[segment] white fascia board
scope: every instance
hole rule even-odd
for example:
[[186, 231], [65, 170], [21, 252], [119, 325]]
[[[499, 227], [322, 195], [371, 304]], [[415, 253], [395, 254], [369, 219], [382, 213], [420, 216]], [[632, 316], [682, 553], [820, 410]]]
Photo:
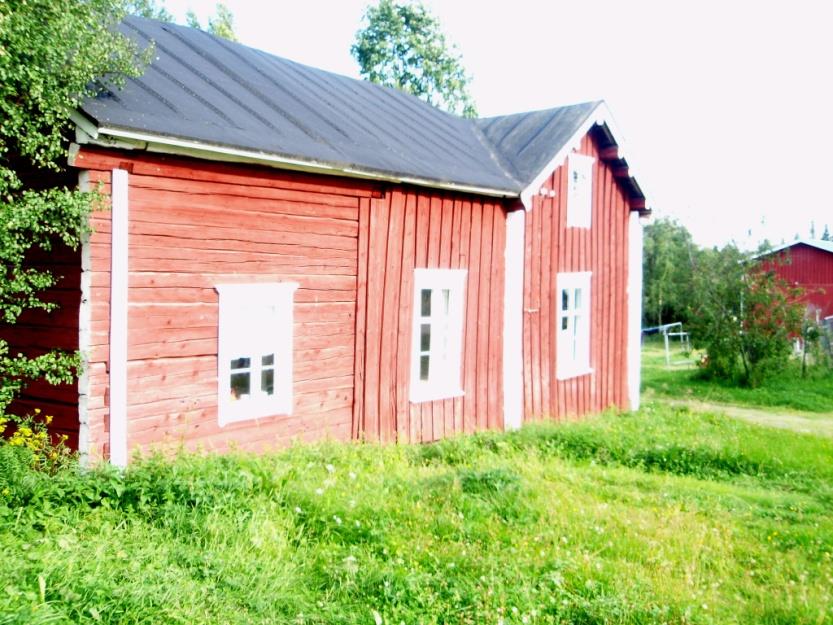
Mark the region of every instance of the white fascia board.
[[[520, 198], [527, 212], [533, 209], [532, 199], [537, 193], [539, 188], [558, 166], [564, 163], [567, 157], [571, 152], [579, 147], [582, 139], [595, 125], [606, 125], [615, 139], [620, 153], [620, 158], [627, 158], [622, 155], [627, 152], [624, 146], [624, 139], [616, 124], [612, 114], [606, 103], [602, 101], [598, 104], [585, 121], [525, 189], [521, 193]], [[634, 168], [629, 161], [628, 166], [631, 178], [638, 178], [633, 172]], [[649, 196], [644, 190], [644, 184], [640, 181], [639, 186], [645, 196]]]
[[643, 278], [643, 236], [642, 221], [637, 212], [631, 212], [629, 220], [628, 253], [628, 281], [627, 285], [628, 305], [627, 340], [627, 376], [628, 398], [630, 410], [638, 410], [640, 406], [641, 372], [641, 334], [642, 312]]
[[128, 172], [121, 169], [113, 169], [111, 183], [111, 253], [109, 369], [110, 403], [110, 463], [121, 468], [126, 466], [128, 461], [127, 385], [128, 373], [128, 237], [129, 224]]
[[324, 162], [296, 159], [255, 151], [209, 144], [171, 137], [131, 131], [115, 128], [98, 127], [96, 137], [84, 130], [97, 144], [114, 147], [104, 136], [123, 140], [136, 142], [140, 148], [152, 152], [196, 157], [220, 161], [257, 164], [311, 173], [319, 173], [371, 180], [413, 185], [431, 188], [503, 198], [518, 197], [517, 193], [507, 190], [465, 185], [404, 176], [398, 176], [367, 170], [335, 166]]

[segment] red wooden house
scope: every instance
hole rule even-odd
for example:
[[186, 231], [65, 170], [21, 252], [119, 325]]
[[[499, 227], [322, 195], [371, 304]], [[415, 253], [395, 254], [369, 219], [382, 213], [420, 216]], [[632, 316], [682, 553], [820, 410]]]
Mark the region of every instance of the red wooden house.
[[771, 251], [759, 257], [784, 280], [793, 285], [801, 287], [804, 291], [803, 300], [821, 320], [833, 316], [833, 242], [808, 239], [801, 239], [775, 248]]
[[63, 306], [55, 318], [32, 316], [15, 338], [21, 350], [55, 345], [81, 349], [86, 364], [78, 388], [33, 386], [23, 405], [47, 410], [83, 453], [122, 465], [135, 448], [172, 441], [219, 449], [234, 444], [250, 450], [318, 438], [425, 441], [486, 428], [513, 428], [530, 419], [567, 417], [638, 403], [641, 237], [639, 215], [646, 212], [645, 196], [631, 174], [606, 105], [595, 102], [489, 119], [469, 120], [446, 114], [404, 93], [310, 68], [188, 28], [130, 17], [124, 31], [142, 42], [155, 41], [156, 58], [142, 77], [86, 103], [76, 116], [77, 134], [69, 160], [83, 186], [99, 188], [110, 201], [91, 218], [93, 232], [79, 253], [55, 253], [45, 260], [65, 276], [55, 295]]

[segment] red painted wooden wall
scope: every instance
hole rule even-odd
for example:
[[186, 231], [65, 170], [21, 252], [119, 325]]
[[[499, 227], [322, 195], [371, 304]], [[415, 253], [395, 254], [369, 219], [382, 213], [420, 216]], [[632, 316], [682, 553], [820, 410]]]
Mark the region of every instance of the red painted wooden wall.
[[796, 244], [778, 254], [779, 261], [770, 265], [780, 277], [792, 284], [802, 287], [805, 291], [804, 300], [808, 304], [820, 309], [822, 318], [833, 315], [833, 252], [829, 252], [801, 243]]
[[[107, 194], [111, 167], [129, 169], [128, 441], [131, 448], [167, 441], [224, 450], [231, 442], [247, 450], [285, 444], [292, 438], [315, 439], [327, 436], [349, 440], [352, 421], [359, 201], [376, 193], [367, 183], [178, 159], [83, 150], [75, 166], [91, 170], [91, 180], [103, 182]], [[294, 414], [234, 423], [221, 428], [217, 421], [217, 357], [218, 297], [216, 283], [294, 281], [301, 285], [295, 295]], [[101, 211], [95, 215], [92, 241], [92, 323], [90, 429], [93, 456], [106, 456], [109, 426], [108, 387], [109, 267], [110, 213]]]
[[[524, 360], [524, 417], [528, 420], [544, 417], [563, 418], [599, 411], [611, 406], [627, 407], [627, 285], [629, 204], [626, 197], [615, 182], [611, 169], [601, 160], [599, 150], [589, 135], [583, 138], [578, 153], [594, 156], [591, 228], [567, 228], [566, 223], [567, 193], [567, 164], [558, 167], [542, 186], [555, 191], [555, 197], [533, 196], [533, 210], [526, 215], [523, 348]], [[593, 373], [564, 380], [556, 378], [556, 279], [559, 272], [592, 271], [591, 291], [590, 364]]]
[[[56, 244], [51, 251], [36, 250], [30, 256], [33, 267], [48, 270], [59, 279], [58, 283], [43, 295], [42, 300], [58, 304], [58, 308], [50, 313], [40, 310], [27, 310], [15, 325], [0, 330], [0, 337], [8, 341], [10, 356], [22, 353], [31, 356], [37, 356], [53, 349], [60, 349], [75, 353], [78, 347], [78, 315], [80, 300], [80, 251], [72, 250], [62, 244]], [[74, 383], [53, 386], [42, 380], [27, 385], [19, 399], [10, 408], [10, 413], [19, 415], [32, 414], [37, 408], [43, 418], [48, 415], [54, 417], [50, 429], [54, 435], [68, 435], [67, 444], [77, 449], [78, 439], [78, 385]]]
[[[375, 440], [390, 441], [430, 441], [458, 433], [502, 427], [503, 415], [502, 376], [502, 343], [504, 286], [505, 212], [498, 201], [461, 195], [443, 194], [424, 189], [396, 187], [379, 200], [363, 200], [360, 213], [359, 264], [359, 295], [356, 364], [356, 401], [354, 409], [354, 436]], [[463, 348], [463, 397], [438, 401], [409, 403], [414, 268], [467, 269]]]

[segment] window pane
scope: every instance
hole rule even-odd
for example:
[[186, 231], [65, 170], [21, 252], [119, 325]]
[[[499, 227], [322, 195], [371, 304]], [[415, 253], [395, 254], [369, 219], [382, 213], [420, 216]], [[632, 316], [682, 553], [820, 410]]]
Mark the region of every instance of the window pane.
[[444, 316], [448, 316], [450, 309], [450, 289], [442, 289], [443, 309]]
[[575, 310], [580, 310], [582, 306], [582, 291], [580, 288], [576, 288], [574, 294], [574, 300], [573, 305]]
[[562, 289], [561, 300], [561, 308], [563, 312], [569, 310], [569, 293], [567, 289]]
[[429, 380], [429, 355], [422, 355], [420, 358], [420, 380], [425, 381]]
[[431, 295], [432, 291], [429, 289], [421, 289], [421, 316], [426, 317], [431, 315]]
[[250, 358], [241, 357], [236, 359], [231, 360], [230, 369], [244, 369], [250, 367]]
[[234, 400], [240, 399], [250, 394], [250, 373], [233, 373], [230, 377], [230, 384], [231, 398]]
[[561, 325], [561, 329], [563, 330], [567, 330], [568, 326], [568, 317], [564, 316], [562, 318]]
[[261, 390], [268, 395], [274, 395], [274, 369], [261, 370]]
[[431, 324], [421, 324], [420, 331], [420, 351], [423, 352], [430, 351], [431, 335]]
[[264, 355], [261, 360], [262, 362], [262, 366], [273, 366], [274, 364], [274, 354], [267, 354], [269, 355]]

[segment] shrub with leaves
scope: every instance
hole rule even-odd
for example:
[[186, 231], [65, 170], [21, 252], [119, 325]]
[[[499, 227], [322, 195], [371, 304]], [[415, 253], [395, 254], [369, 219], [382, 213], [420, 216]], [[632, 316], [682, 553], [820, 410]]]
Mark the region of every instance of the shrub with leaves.
[[704, 348], [707, 356], [701, 364], [705, 375], [739, 382], [754, 387], [786, 366], [791, 355], [793, 339], [801, 334], [804, 305], [799, 301], [801, 292], [778, 277], [774, 271], [764, 269], [731, 244], [722, 249], [706, 250], [697, 255], [692, 287], [697, 299], [691, 310], [692, 335], [695, 346]]
[[[57, 243], [76, 248], [85, 232], [87, 215], [96, 195], [64, 187], [43, 188], [46, 172], [59, 173], [65, 161], [70, 116], [84, 98], [95, 94], [105, 82], [115, 84], [126, 75], [136, 75], [146, 55], [114, 28], [126, 10], [123, 0], [10, 0], [0, 3], [0, 200], [0, 324], [14, 325], [27, 309], [51, 310], [55, 305], [42, 298], [42, 291], [56, 284], [57, 276], [29, 265], [32, 251], [39, 250], [48, 254]], [[5, 414], [10, 404], [30, 380], [45, 378], [51, 383], [70, 382], [78, 363], [77, 355], [56, 351], [34, 354], [10, 353], [8, 343], [0, 339], [0, 414]]]

